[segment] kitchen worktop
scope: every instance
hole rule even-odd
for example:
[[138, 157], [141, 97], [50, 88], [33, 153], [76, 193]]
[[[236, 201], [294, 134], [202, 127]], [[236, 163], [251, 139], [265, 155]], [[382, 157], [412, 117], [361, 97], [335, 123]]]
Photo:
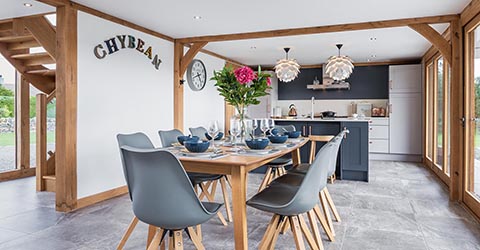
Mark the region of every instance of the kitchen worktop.
[[357, 118], [349, 117], [347, 118], [313, 118], [315, 119], [307, 118], [274, 118], [275, 121], [299, 121], [318, 122], [369, 122], [371, 119], [371, 117], [361, 118]]

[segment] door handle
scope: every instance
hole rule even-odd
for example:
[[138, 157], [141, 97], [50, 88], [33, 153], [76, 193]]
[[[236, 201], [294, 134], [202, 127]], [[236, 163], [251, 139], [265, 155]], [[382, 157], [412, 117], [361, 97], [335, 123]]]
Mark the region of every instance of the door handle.
[[309, 135], [313, 134], [312, 133], [312, 126], [309, 126]]
[[303, 137], [307, 137], [306, 132], [306, 125], [303, 125], [302, 128], [302, 133]]

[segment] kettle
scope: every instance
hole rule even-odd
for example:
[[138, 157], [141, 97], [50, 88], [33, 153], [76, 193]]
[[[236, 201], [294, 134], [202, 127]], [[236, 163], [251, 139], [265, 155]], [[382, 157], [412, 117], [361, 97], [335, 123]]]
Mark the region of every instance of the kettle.
[[289, 116], [297, 116], [297, 112], [296, 108], [294, 104], [291, 104], [289, 107], [288, 117]]

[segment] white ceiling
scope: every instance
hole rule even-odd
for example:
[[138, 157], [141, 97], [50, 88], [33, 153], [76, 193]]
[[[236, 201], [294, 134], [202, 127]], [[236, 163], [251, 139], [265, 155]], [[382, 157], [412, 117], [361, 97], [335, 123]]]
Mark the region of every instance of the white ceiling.
[[[241, 2], [229, 2], [222, 0], [197, 1], [193, 0], [169, 1], [139, 0], [73, 0], [76, 2], [137, 24], [175, 38], [234, 33], [349, 23], [452, 14], [459, 14], [471, 0], [344, 0], [326, 1], [298, 0], [294, 1], [262, 0], [245, 0]], [[295, 58], [302, 64], [316, 64], [324, 62], [327, 57], [336, 53], [335, 43], [340, 42], [346, 44], [341, 53], [351, 56], [355, 61], [364, 62], [369, 58], [373, 61], [379, 61], [421, 57], [431, 44], [407, 27], [375, 30], [347, 32], [289, 37], [211, 43], [207, 45], [207, 49], [247, 64], [273, 64], [284, 55], [282, 48], [286, 46], [293, 46], [291, 57]], [[0, 19], [52, 11], [55, 9], [35, 1], [32, 8], [23, 7], [24, 1], [14, 0], [2, 0], [2, 8], [0, 8]], [[436, 29], [443, 31], [446, 26], [434, 25]], [[373, 36], [378, 38], [375, 43], [368, 40]], [[201, 16], [201, 20], [193, 20], [195, 15]], [[377, 55], [376, 59], [369, 57], [373, 54]], [[256, 45], [255, 51], [249, 48]]]
[[[49, 5], [44, 4], [33, 0], [23, 0], [25, 1], [17, 0], [1, 0], [0, 11], [0, 20], [24, 16], [39, 14], [43, 13], [54, 12], [55, 8]], [[23, 3], [30, 3], [34, 6], [30, 7], [25, 7]]]

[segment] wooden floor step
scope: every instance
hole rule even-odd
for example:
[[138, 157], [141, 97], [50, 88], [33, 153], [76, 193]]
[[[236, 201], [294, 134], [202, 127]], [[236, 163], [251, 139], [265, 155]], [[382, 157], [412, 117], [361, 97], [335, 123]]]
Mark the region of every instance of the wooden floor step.
[[55, 61], [48, 53], [44, 52], [43, 52], [38, 53], [22, 54], [12, 55], [11, 58], [24, 61], [24, 65], [29, 66], [41, 65], [46, 64], [51, 64], [55, 63]]
[[13, 43], [20, 42], [29, 41], [33, 39], [33, 36], [31, 35], [25, 35], [23, 36], [14, 36], [0, 37], [0, 42], [7, 43]]
[[27, 73], [32, 74], [40, 75], [45, 76], [54, 76], [56, 72], [56, 70], [54, 69], [41, 69], [39, 70], [31, 70], [27, 71]]
[[54, 175], [48, 175], [41, 177], [46, 180], [56, 180], [56, 176]]
[[41, 45], [34, 39], [25, 41], [10, 43], [7, 45], [7, 49], [10, 50], [16, 50], [33, 48], [37, 47], [41, 47]]

